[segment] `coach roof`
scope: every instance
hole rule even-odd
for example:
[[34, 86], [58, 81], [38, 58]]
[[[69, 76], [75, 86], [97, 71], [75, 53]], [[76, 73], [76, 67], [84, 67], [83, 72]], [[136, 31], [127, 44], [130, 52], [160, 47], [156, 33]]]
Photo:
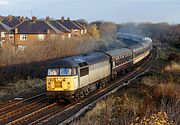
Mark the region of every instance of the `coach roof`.
[[117, 49], [105, 52], [108, 54], [112, 56], [113, 57], [124, 55], [129, 54], [133, 55], [132, 54], [132, 50], [127, 48], [120, 48], [122, 49]]

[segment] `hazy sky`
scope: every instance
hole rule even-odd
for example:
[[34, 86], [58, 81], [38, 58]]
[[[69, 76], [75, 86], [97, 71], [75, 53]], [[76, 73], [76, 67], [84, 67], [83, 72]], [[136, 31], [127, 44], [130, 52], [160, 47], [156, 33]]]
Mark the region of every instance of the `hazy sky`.
[[180, 0], [0, 0], [0, 15], [21, 15], [31, 17], [31, 13], [39, 18], [43, 18], [47, 16], [58, 19], [62, 16], [67, 17], [69, 17], [73, 19], [78, 19], [82, 18], [88, 20], [89, 22], [99, 20], [109, 21], [113, 21], [117, 23], [128, 22], [132, 21], [133, 22], [163, 22], [176, 23], [180, 23]]

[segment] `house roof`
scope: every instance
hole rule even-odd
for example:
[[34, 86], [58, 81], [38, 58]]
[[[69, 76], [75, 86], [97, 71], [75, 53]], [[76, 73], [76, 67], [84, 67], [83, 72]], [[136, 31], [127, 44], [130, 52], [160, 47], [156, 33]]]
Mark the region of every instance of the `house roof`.
[[15, 17], [11, 17], [11, 19], [7, 17], [3, 19], [2, 22], [3, 23], [8, 26], [8, 27], [13, 28], [22, 22], [20, 19], [21, 18]]
[[61, 31], [61, 32], [68, 33], [71, 31], [62, 25], [62, 24], [55, 20], [51, 20], [47, 22], [49, 23], [54, 27]]
[[57, 20], [57, 21], [70, 30], [73, 29], [81, 29], [81, 28], [72, 22], [73, 21], [67, 20]]
[[0, 21], [2, 21], [5, 17], [0, 15]]
[[0, 29], [1, 33], [3, 31], [9, 31], [10, 29], [10, 28], [1, 22], [0, 23]]
[[85, 27], [83, 26], [78, 22], [74, 20], [75, 21], [71, 21], [74, 23], [82, 29], [85, 29]]
[[6, 31], [6, 30], [0, 23], [0, 31]]
[[50, 32], [56, 33], [56, 30], [47, 24], [45, 21], [41, 20], [38, 20], [34, 22], [32, 21], [25, 21], [19, 25], [17, 26], [13, 29], [12, 30], [14, 33], [16, 27], [18, 29], [18, 33], [23, 34], [47, 34], [48, 29]]

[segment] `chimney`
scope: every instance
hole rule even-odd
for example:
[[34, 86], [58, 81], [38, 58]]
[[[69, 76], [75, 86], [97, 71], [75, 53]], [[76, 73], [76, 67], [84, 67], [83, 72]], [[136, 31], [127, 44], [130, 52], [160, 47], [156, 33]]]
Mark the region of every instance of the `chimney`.
[[32, 22], [35, 23], [36, 23], [37, 19], [37, 17], [33, 16], [32, 18]]
[[15, 34], [18, 34], [18, 28], [15, 28]]
[[9, 21], [12, 21], [13, 17], [12, 15], [9, 15], [8, 18]]
[[64, 16], [62, 16], [61, 19], [62, 22], [64, 22]]
[[70, 21], [70, 18], [68, 16], [67, 20]]
[[0, 16], [0, 21], [4, 19], [2, 18], [4, 17]]
[[25, 20], [24, 16], [21, 16], [19, 20], [22, 22], [25, 21]]
[[50, 19], [48, 15], [46, 18], [46, 21], [49, 21]]
[[50, 30], [48, 28], [47, 33], [48, 34], [50, 34]]

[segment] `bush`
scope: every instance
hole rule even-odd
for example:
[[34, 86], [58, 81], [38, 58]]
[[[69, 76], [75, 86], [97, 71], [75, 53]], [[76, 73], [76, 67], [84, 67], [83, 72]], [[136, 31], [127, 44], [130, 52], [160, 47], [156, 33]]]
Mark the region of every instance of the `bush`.
[[32, 78], [36, 77], [40, 77], [41, 73], [46, 72], [46, 69], [49, 64], [53, 61], [64, 57], [69, 56], [86, 53], [94, 50], [98, 48], [98, 46], [96, 43], [97, 40], [98, 42], [98, 38], [95, 38], [87, 34], [87, 35], [81, 37], [62, 40], [63, 39], [58, 39], [51, 41], [40, 41], [34, 42], [28, 45], [26, 49], [24, 51], [20, 51], [16, 52], [11, 50], [12, 49], [4, 49], [0, 55], [0, 72], [1, 72], [0, 76], [0, 80], [1, 82], [11, 80], [17, 80], [23, 78], [23, 79], [27, 79], [28, 77], [32, 77]]

